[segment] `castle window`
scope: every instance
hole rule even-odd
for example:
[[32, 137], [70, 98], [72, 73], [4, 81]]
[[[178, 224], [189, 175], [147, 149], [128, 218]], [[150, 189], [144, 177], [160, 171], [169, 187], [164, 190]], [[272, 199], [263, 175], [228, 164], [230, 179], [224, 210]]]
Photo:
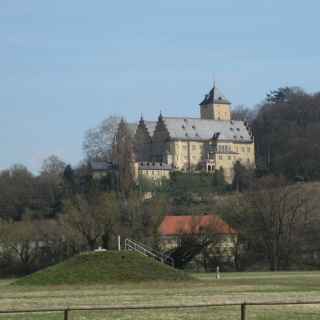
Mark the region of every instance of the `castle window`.
[[233, 138], [236, 139], [237, 138], [234, 134]]
[[235, 130], [231, 127], [230, 130], [233, 131]]
[[235, 130], [240, 131], [240, 129], [238, 128]]
[[192, 150], [196, 150], [196, 145], [192, 145]]
[[239, 138], [243, 140], [245, 138], [243, 136], [239, 136], [241, 137]]
[[186, 126], [182, 125], [182, 129], [185, 129], [185, 127]]
[[185, 136], [188, 137], [188, 133], [185, 133]]
[[250, 150], [250, 147], [247, 147], [247, 151], [249, 154]]
[[223, 156], [221, 154], [219, 157], [219, 160], [223, 160]]
[[195, 125], [192, 125], [192, 127], [195, 131], [196, 128]]

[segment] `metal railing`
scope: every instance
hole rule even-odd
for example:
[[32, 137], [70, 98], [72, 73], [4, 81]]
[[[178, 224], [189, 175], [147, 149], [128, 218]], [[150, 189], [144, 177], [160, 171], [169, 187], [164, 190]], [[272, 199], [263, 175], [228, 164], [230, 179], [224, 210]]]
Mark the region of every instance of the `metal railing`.
[[165, 263], [173, 267], [174, 267], [174, 259], [167, 255], [150, 248], [143, 244], [136, 241], [134, 241], [130, 239], [126, 239], [125, 242], [125, 249], [129, 251], [133, 251], [141, 254], [145, 256], [151, 257], [160, 262]]
[[189, 305], [175, 305], [147, 306], [131, 306], [115, 307], [105, 306], [83, 307], [71, 307], [67, 308], [47, 309], [37, 309], [15, 310], [0, 310], [0, 319], [3, 314], [9, 315], [10, 314], [23, 314], [32, 313], [36, 314], [47, 313], [61, 313], [64, 320], [70, 320], [70, 316], [71, 312], [92, 311], [104, 311], [108, 312], [121, 311], [132, 311], [155, 310], [190, 309], [203, 308], [239, 306], [240, 308], [240, 320], [247, 320], [248, 308], [246, 307], [253, 306], [268, 306], [303, 305], [319, 305], [320, 301], [288, 301], [284, 302], [276, 301], [272, 302], [245, 302], [239, 303], [211, 304]]

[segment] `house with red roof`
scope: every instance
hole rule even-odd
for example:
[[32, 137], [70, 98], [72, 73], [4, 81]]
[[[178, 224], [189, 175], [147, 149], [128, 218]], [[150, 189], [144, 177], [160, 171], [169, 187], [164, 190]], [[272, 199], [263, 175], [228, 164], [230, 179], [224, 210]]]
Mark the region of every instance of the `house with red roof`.
[[199, 258], [203, 254], [213, 261], [228, 262], [234, 263], [236, 249], [238, 238], [238, 232], [224, 221], [217, 214], [206, 214], [202, 215], [167, 215], [162, 222], [159, 229], [160, 237], [160, 243], [161, 249], [169, 254], [176, 260], [182, 260], [181, 267], [195, 258]]

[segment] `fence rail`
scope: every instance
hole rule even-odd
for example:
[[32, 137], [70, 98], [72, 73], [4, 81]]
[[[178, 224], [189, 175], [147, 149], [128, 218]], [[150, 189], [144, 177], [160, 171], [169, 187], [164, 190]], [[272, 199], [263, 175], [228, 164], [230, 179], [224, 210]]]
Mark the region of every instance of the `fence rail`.
[[79, 307], [58, 308], [46, 309], [5, 310], [0, 310], [0, 316], [4, 314], [15, 314], [38, 313], [63, 313], [63, 320], [69, 320], [69, 316], [71, 312], [80, 311], [126, 311], [130, 310], [134, 311], [141, 310], [148, 310], [181, 309], [188, 309], [220, 307], [236, 306], [240, 306], [240, 320], [247, 320], [247, 307], [252, 306], [264, 306], [307, 305], [319, 304], [320, 306], [320, 301], [266, 301], [264, 302], [253, 302], [225, 303], [209, 304], [187, 305], [172, 305], [150, 306], [121, 306], [117, 307], [105, 306]]

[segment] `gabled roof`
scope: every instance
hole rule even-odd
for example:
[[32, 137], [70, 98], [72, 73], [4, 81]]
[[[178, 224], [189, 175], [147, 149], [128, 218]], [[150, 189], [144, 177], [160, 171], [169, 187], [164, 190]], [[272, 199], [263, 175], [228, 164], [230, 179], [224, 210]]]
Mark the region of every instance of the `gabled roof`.
[[210, 90], [209, 94], [206, 94], [204, 99], [203, 100], [200, 104], [201, 105], [205, 105], [214, 103], [221, 104], [231, 104], [231, 103], [222, 93], [218, 88], [214, 85], [212, 89]]
[[157, 123], [156, 121], [144, 121], [144, 122], [151, 137], [152, 137], [156, 127]]
[[207, 215], [195, 216], [172, 216], [170, 215], [166, 216], [160, 226], [159, 231], [161, 236], [171, 236], [184, 235], [199, 234], [205, 232], [212, 232], [218, 234], [233, 234], [235, 235], [239, 233], [227, 224], [221, 218], [214, 214], [205, 214]]
[[219, 132], [219, 140], [233, 141], [240, 142], [251, 142], [251, 137], [249, 132], [243, 121], [229, 121], [213, 120], [205, 119], [189, 118], [163, 117], [164, 122], [170, 135], [171, 139], [180, 140], [198, 140], [200, 141], [212, 139], [213, 135]]
[[[152, 137], [156, 127], [157, 123], [156, 121], [145, 121], [144, 119], [144, 123], [147, 129], [150, 136], [151, 137]], [[137, 131], [138, 125], [137, 123], [128, 123], [128, 127], [133, 137]]]

